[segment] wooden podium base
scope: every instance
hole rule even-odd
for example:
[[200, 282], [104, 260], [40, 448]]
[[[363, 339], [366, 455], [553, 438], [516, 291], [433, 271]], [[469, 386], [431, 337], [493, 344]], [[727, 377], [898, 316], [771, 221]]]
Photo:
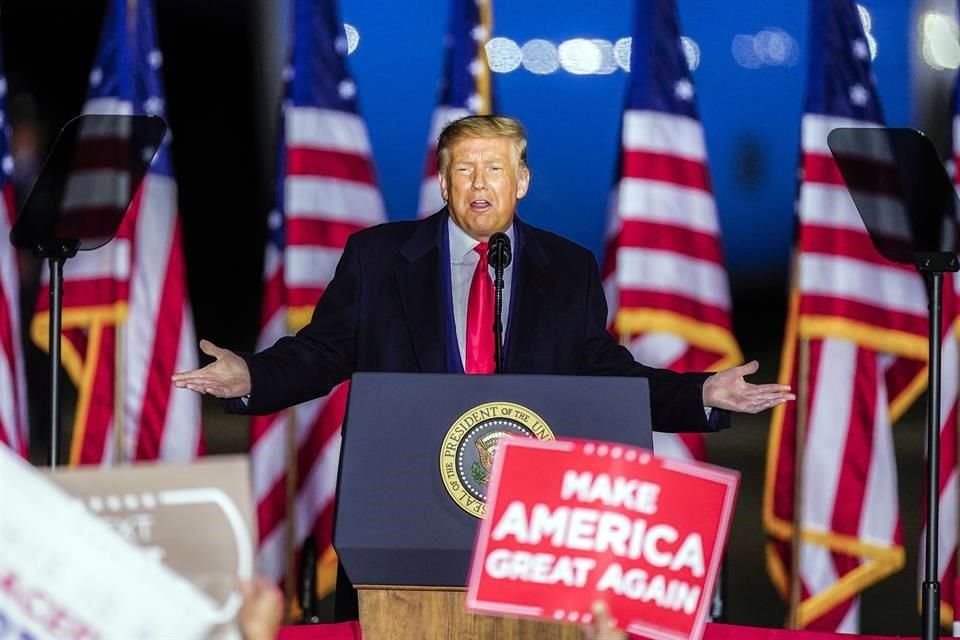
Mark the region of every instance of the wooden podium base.
[[581, 640], [582, 635], [575, 625], [552, 623], [472, 614], [465, 610], [465, 591], [440, 588], [357, 587], [360, 623], [364, 640]]

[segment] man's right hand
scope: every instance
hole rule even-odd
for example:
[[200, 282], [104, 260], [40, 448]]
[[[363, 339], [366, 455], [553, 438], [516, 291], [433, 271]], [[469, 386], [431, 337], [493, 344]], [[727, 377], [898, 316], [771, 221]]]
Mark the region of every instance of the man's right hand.
[[214, 362], [202, 368], [185, 372], [175, 373], [172, 377], [173, 384], [177, 387], [222, 398], [235, 398], [245, 396], [251, 392], [251, 379], [249, 370], [245, 361], [233, 352], [219, 347], [207, 340], [201, 340], [199, 346], [204, 353], [215, 358]]

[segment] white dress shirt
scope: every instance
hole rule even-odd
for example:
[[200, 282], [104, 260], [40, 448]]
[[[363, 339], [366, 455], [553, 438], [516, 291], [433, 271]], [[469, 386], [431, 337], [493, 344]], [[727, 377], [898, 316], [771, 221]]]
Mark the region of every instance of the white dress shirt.
[[[480, 258], [478, 253], [474, 250], [478, 242], [456, 225], [452, 219], [448, 217], [448, 228], [452, 305], [461, 362], [465, 367], [466, 361], [465, 346], [466, 340], [467, 308], [470, 288], [473, 276]], [[513, 260], [504, 270], [504, 280], [502, 314], [502, 323], [505, 337], [508, 324], [512, 276]], [[514, 226], [511, 224], [506, 233], [511, 242], [511, 247], [515, 247], [515, 237]], [[494, 269], [490, 267], [490, 276], [494, 279]]]

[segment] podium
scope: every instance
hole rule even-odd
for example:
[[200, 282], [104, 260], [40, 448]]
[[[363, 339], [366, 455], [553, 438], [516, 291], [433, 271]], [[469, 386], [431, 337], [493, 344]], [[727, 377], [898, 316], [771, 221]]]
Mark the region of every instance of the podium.
[[341, 562], [337, 596], [338, 614], [347, 618], [352, 608], [358, 613], [365, 640], [438, 638], [527, 640], [579, 638], [578, 628], [555, 624], [475, 615], [464, 610], [465, 587], [470, 558], [479, 523], [485, 509], [485, 491], [498, 441], [514, 437], [599, 439], [652, 449], [648, 380], [641, 378], [503, 375], [481, 376], [434, 374], [358, 373], [353, 376], [341, 447], [333, 543]]

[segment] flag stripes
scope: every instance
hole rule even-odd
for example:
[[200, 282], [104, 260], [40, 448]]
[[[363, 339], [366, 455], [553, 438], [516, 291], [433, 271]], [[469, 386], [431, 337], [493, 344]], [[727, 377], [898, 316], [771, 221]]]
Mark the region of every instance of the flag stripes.
[[[110, 465], [114, 460], [189, 460], [203, 452], [199, 396], [174, 390], [169, 380], [174, 372], [197, 368], [195, 337], [186, 287], [176, 183], [173, 177], [168, 134], [134, 196], [115, 240], [94, 252], [83, 252], [67, 262], [64, 271], [63, 362], [79, 393], [71, 446], [70, 464]], [[163, 91], [159, 71], [163, 60], [157, 48], [152, 5], [148, 0], [130, 5], [122, 0], [112, 0], [108, 7], [83, 113], [108, 115], [163, 114]], [[115, 160], [125, 158], [129, 121], [85, 120], [79, 133], [78, 152], [65, 194], [64, 217], [67, 224], [76, 224], [80, 212], [98, 211], [104, 218], [119, 215], [129, 196], [129, 175], [114, 192], [104, 188], [117, 172]], [[43, 283], [30, 333], [37, 343], [47, 348], [49, 282]]]
[[451, 122], [469, 115], [481, 115], [494, 113], [494, 98], [485, 47], [492, 34], [492, 0], [449, 0], [448, 28], [444, 44], [443, 74], [439, 83], [438, 102], [431, 116], [426, 157], [422, 177], [418, 207], [418, 217], [424, 218], [441, 209], [445, 204], [441, 196], [436, 161], [436, 143], [443, 128]]
[[[767, 555], [770, 577], [785, 599], [791, 592], [791, 579], [798, 580], [800, 602], [790, 602], [793, 621], [799, 628], [856, 633], [859, 626], [859, 592], [903, 567], [904, 558], [891, 427], [926, 385], [927, 307], [923, 281], [913, 268], [891, 264], [876, 251], [826, 140], [835, 128], [873, 128], [883, 121], [859, 13], [851, 0], [811, 0], [810, 50], [805, 111], [801, 121], [801, 156], [794, 280], [779, 381], [791, 384], [799, 400], [774, 410], [770, 434], [763, 508], [765, 529], [771, 537]], [[889, 242], [909, 242], [909, 228], [902, 206], [888, 187], [892, 168], [890, 149], [884, 144], [873, 144], [843, 156], [856, 166], [850, 176], [858, 202], [870, 204], [871, 225]], [[801, 465], [802, 480], [795, 486], [796, 465]], [[799, 545], [791, 548], [795, 528], [799, 528]], [[795, 550], [798, 576], [790, 575]], [[806, 420], [798, 425], [802, 407]]]
[[[348, 237], [355, 231], [385, 221], [384, 205], [377, 186], [367, 130], [357, 111], [354, 86], [346, 66], [344, 39], [335, 4], [324, 0], [295, 0], [291, 68], [282, 117], [275, 209], [270, 215], [263, 276], [264, 294], [257, 350], [265, 349], [284, 336], [303, 328], [332, 278]], [[272, 415], [252, 418], [250, 454], [260, 540], [257, 552], [258, 571], [277, 581], [287, 576], [288, 564], [306, 537], [312, 534], [325, 561], [320, 566], [320, 588], [332, 586], [332, 518], [342, 422], [349, 385], [345, 382], [327, 396]], [[296, 549], [287, 548], [291, 538]]]
[[[734, 365], [742, 358], [732, 331], [729, 287], [720, 240], [716, 208], [711, 191], [703, 129], [693, 103], [693, 87], [682, 51], [675, 4], [672, 0], [645, 0], [636, 2], [630, 80], [622, 120], [617, 182], [611, 194], [603, 271], [610, 326], [637, 360], [649, 365], [680, 371], [702, 371]], [[706, 457], [705, 443], [701, 434], [654, 434], [654, 445], [658, 454], [689, 459]]]

